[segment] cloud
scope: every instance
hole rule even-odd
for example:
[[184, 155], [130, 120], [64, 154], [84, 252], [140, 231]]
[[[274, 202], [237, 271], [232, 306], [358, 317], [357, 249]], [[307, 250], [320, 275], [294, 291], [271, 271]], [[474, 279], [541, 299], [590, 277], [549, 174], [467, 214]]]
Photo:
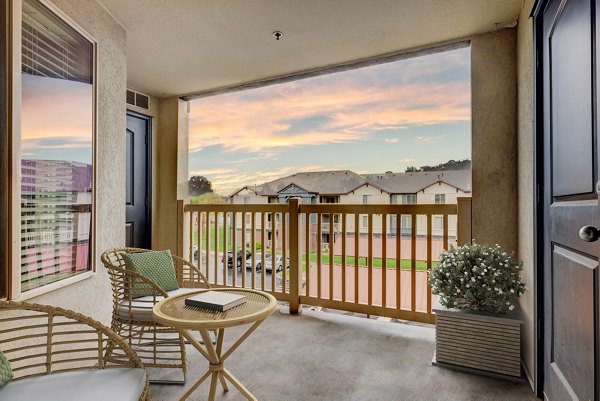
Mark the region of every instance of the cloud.
[[[213, 146], [220, 146], [229, 151], [270, 152], [276, 153], [283, 149], [298, 146], [316, 146], [326, 143], [346, 143], [370, 140], [373, 134], [380, 131], [403, 130], [410, 126], [420, 126], [470, 120], [470, 84], [468, 80], [427, 81], [422, 79], [418, 82], [396, 82], [398, 77], [388, 78], [394, 81], [387, 85], [383, 81], [375, 85], [362, 77], [366, 73], [356, 70], [358, 79], [348, 75], [343, 78], [332, 75], [206, 98], [193, 101], [190, 116], [190, 150], [196, 151]], [[428, 66], [432, 73], [440, 73], [457, 66], [446, 67], [439, 61]], [[409, 70], [416, 74], [418, 68], [412, 66]], [[386, 70], [394, 65], [385, 65]]]
[[58, 137], [69, 138], [76, 142], [84, 140], [91, 141], [93, 129], [93, 102], [92, 85], [64, 80], [33, 76], [24, 74], [22, 81], [23, 90], [22, 99], [22, 133], [23, 139], [52, 139]]
[[440, 135], [420, 136], [418, 136], [414, 139], [415, 141], [427, 143], [432, 144], [438, 143], [438, 140], [442, 138], [449, 136], [447, 135], [444, 134]]
[[23, 138], [21, 145], [22, 149], [27, 149], [37, 151], [44, 149], [51, 149], [55, 150], [66, 149], [88, 149], [91, 154], [92, 146], [92, 139], [90, 134], [90, 137], [86, 139], [79, 137], [61, 137], [57, 136], [51, 139], [45, 138], [38, 139], [36, 138]]
[[386, 138], [385, 137], [384, 142], [392, 143], [396, 143], [398, 142], [398, 138]]

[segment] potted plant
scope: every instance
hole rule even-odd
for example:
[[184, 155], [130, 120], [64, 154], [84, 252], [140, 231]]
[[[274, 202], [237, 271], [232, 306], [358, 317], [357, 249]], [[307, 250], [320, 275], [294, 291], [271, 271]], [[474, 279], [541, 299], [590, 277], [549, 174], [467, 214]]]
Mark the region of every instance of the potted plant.
[[439, 264], [430, 271], [430, 283], [433, 293], [437, 295], [439, 304], [433, 310], [436, 314], [436, 353], [433, 364], [509, 378], [521, 378], [520, 353], [520, 326], [523, 322], [517, 318], [516, 303], [518, 297], [526, 290], [520, 279], [522, 263], [515, 260], [514, 256], [497, 245], [485, 245], [473, 243], [446, 250], [441, 254]]

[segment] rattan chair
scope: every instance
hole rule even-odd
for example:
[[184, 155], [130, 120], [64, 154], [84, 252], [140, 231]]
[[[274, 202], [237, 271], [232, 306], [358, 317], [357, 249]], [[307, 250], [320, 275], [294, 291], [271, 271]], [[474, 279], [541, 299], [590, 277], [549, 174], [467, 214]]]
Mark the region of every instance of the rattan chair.
[[[209, 283], [196, 267], [189, 262], [173, 254], [173, 258], [179, 289], [167, 293], [162, 289], [151, 279], [127, 269], [121, 254], [125, 252], [131, 253], [148, 251], [147, 249], [133, 248], [118, 248], [108, 250], [101, 255], [102, 262], [107, 269], [111, 280], [113, 295], [112, 329], [125, 339], [142, 360], [147, 368], [165, 368], [182, 369], [184, 382], [187, 371], [186, 362], [185, 343], [183, 338], [176, 329], [158, 324], [152, 319], [152, 309], [155, 303], [171, 295], [179, 294], [199, 288], [210, 288]], [[145, 288], [150, 295], [139, 298], [131, 297], [133, 285], [137, 288]], [[172, 380], [150, 380], [154, 383], [181, 383], [182, 381]]]
[[[11, 363], [14, 379], [7, 385], [0, 389], [0, 399], [38, 399], [67, 400], [130, 399], [139, 395], [138, 400], [151, 400], [150, 389], [142, 361], [120, 336], [109, 328], [90, 318], [75, 312], [55, 307], [21, 302], [0, 301], [0, 349]], [[43, 395], [47, 390], [52, 393]]]

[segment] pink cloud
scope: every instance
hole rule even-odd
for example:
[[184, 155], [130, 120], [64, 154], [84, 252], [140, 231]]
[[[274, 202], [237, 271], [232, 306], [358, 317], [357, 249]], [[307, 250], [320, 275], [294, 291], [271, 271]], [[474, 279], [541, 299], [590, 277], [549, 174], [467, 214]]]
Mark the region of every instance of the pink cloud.
[[[190, 151], [196, 151], [208, 146], [220, 145], [229, 150], [244, 150], [256, 152], [285, 147], [351, 142], [368, 139], [374, 132], [392, 129], [402, 129], [408, 125], [426, 125], [470, 120], [470, 98], [468, 82], [406, 84], [389, 88], [379, 88], [360, 86], [349, 86], [344, 82], [333, 85], [318, 87], [305, 87], [293, 84], [292, 89], [276, 90], [273, 96], [256, 99], [245, 99], [243, 92], [202, 99], [194, 102], [190, 116]], [[325, 116], [329, 119], [316, 129], [294, 130], [291, 123], [316, 116]], [[281, 92], [287, 93], [285, 100], [281, 99]]]
[[[22, 130], [21, 139], [23, 148], [28, 149], [50, 148], [57, 149], [91, 146], [93, 130], [93, 106], [92, 85], [58, 79], [34, 76], [23, 74], [22, 79], [22, 115], [21, 122]], [[52, 140], [57, 143], [44, 143], [44, 140]]]

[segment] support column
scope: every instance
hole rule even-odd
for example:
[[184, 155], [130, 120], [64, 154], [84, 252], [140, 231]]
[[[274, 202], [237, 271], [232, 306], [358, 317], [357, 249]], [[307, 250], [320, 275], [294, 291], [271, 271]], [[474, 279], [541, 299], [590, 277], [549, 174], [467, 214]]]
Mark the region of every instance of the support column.
[[156, 209], [154, 227], [156, 233], [152, 246], [156, 249], [170, 249], [172, 253], [179, 256], [178, 237], [178, 228], [177, 201], [182, 200], [188, 204], [189, 200], [187, 191], [188, 173], [188, 103], [174, 96], [163, 100], [160, 105], [156, 143], [156, 167], [154, 171], [156, 178]]

